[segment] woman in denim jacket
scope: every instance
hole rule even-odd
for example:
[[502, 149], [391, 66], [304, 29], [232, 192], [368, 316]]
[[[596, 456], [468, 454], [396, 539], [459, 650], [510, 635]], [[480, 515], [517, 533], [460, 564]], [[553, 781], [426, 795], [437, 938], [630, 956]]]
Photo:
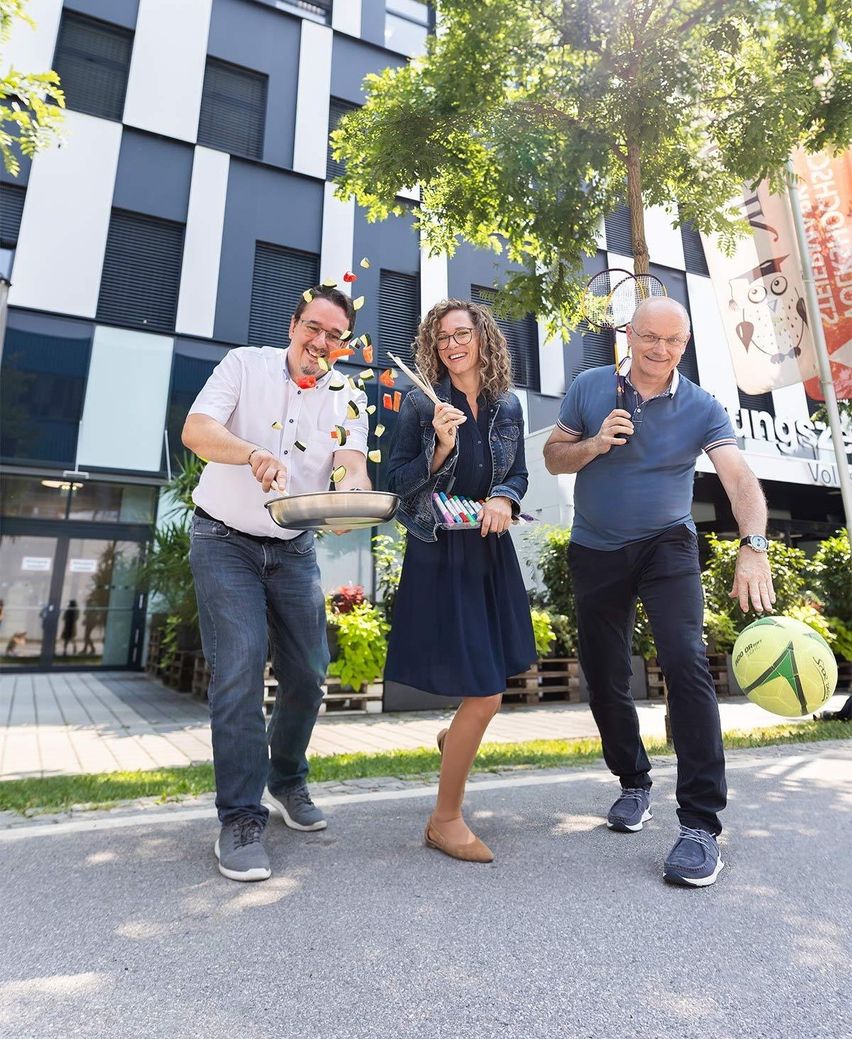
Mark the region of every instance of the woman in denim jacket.
[[[449, 728], [437, 734], [442, 763], [437, 803], [426, 827], [426, 844], [465, 861], [491, 862], [494, 854], [467, 826], [461, 813], [466, 780], [487, 725], [498, 709], [509, 677], [527, 669], [536, 656], [527, 595], [511, 538], [505, 536], [527, 487], [522, 410], [517, 397], [509, 391], [511, 361], [505, 339], [486, 306], [449, 299], [434, 306], [419, 327], [416, 343], [416, 362], [442, 402], [434, 405], [419, 389], [409, 392], [401, 409], [388, 470], [388, 488], [401, 496], [397, 517], [409, 532], [395, 608], [384, 677], [442, 696], [463, 698]], [[444, 529], [431, 495], [442, 491], [476, 500], [487, 499], [481, 514], [481, 525]]]

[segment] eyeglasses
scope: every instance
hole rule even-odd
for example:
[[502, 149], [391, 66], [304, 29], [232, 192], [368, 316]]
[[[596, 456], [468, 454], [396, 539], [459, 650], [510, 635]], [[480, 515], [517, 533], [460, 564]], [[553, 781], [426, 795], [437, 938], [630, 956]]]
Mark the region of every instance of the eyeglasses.
[[327, 346], [332, 349], [340, 346], [345, 341], [342, 337], [335, 333], [330, 332], [315, 322], [299, 319], [299, 322], [306, 330], [312, 340], [324, 334]]
[[673, 348], [679, 348], [687, 343], [690, 335], [682, 336], [673, 336], [665, 337], [654, 334], [637, 334], [637, 336], [646, 346], [653, 347], [662, 341], [667, 346]]
[[462, 327], [449, 334], [443, 333], [436, 336], [436, 342], [439, 350], [444, 350], [448, 348], [451, 340], [454, 340], [458, 345], [462, 346], [467, 345], [471, 341], [474, 329]]

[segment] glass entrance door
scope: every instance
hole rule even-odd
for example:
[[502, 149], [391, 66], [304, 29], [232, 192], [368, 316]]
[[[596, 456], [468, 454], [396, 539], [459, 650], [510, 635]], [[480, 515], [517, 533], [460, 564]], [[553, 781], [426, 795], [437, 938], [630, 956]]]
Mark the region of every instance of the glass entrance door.
[[135, 574], [141, 548], [139, 542], [102, 539], [3, 535], [0, 539], [0, 599], [2, 603], [2, 623], [0, 627], [0, 661], [4, 667], [119, 668], [138, 664], [143, 623], [142, 598], [136, 588]]

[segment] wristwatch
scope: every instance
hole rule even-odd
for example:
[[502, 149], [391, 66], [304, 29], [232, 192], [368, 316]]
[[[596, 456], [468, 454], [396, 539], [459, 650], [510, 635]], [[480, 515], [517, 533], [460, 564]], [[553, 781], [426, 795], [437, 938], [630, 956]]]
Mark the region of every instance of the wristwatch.
[[740, 539], [740, 547], [746, 546], [759, 553], [766, 553], [768, 549], [768, 541], [765, 536], [758, 534], [751, 534]]

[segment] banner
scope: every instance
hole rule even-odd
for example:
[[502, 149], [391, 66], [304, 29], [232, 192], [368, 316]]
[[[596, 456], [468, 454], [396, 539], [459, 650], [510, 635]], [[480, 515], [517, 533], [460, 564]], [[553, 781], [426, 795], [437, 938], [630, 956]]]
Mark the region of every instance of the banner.
[[[808, 155], [801, 150], [794, 156], [794, 167], [799, 179], [798, 188], [815, 286], [836, 395], [841, 399], [852, 399], [852, 151], [833, 158], [823, 153]], [[817, 378], [805, 383], [806, 392], [814, 399], [823, 400], [823, 394]]]
[[741, 201], [742, 213], [752, 229], [752, 235], [738, 239], [735, 253], [725, 256], [710, 237], [702, 235], [708, 267], [732, 360], [736, 382], [743, 392], [755, 395], [799, 382], [813, 380], [817, 373], [812, 334], [808, 320], [791, 215], [787, 198], [771, 194], [765, 181], [755, 189], [744, 189]]

